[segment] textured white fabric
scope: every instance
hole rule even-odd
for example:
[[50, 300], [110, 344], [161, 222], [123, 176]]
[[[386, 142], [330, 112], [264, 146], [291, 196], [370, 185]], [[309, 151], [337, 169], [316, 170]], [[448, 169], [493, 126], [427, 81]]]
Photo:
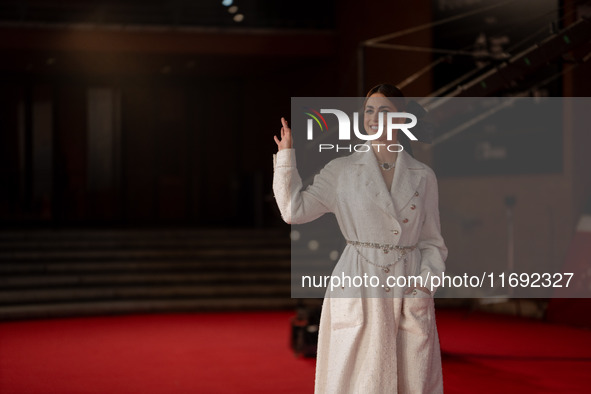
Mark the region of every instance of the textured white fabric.
[[[386, 276], [419, 275], [424, 279], [444, 272], [447, 249], [440, 233], [437, 180], [432, 170], [403, 151], [398, 154], [392, 188], [388, 190], [381, 174], [373, 151], [356, 153], [330, 161], [315, 177], [313, 183], [304, 190], [297, 169], [294, 149], [283, 149], [274, 156], [273, 191], [282, 216], [287, 223], [296, 224], [309, 222], [328, 212], [334, 213], [344, 237], [349, 240], [408, 246], [418, 244], [416, 249], [390, 267], [388, 273], [375, 265], [384, 266], [396, 261], [395, 254], [371, 248], [347, 245], [333, 271], [333, 275], [377, 275], [385, 281]], [[335, 289], [332, 293], [329, 289], [324, 300], [320, 324], [315, 389], [315, 393], [443, 393], [440, 350], [432, 296], [418, 290], [416, 295], [403, 297], [404, 288], [395, 287], [387, 291], [383, 288]]]

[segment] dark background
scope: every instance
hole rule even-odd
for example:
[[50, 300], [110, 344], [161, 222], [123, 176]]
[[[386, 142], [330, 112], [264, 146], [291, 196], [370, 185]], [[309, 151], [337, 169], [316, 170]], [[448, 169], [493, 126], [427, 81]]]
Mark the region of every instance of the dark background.
[[[52, 304], [78, 302], [83, 313], [96, 300], [135, 300], [136, 304], [95, 311], [134, 310], [159, 300], [176, 300], [155, 309], [215, 307], [223, 284], [229, 286], [224, 296], [234, 298], [233, 308], [262, 305], [243, 301], [249, 297], [289, 301], [289, 226], [282, 221], [272, 194], [272, 154], [278, 150], [272, 136], [280, 134], [280, 117], [290, 118], [291, 97], [362, 97], [370, 87], [383, 82], [398, 84], [408, 97], [445, 96], [526, 96], [587, 97], [591, 91], [590, 61], [589, 1], [579, 0], [518, 1], [428, 0], [406, 1], [301, 1], [241, 0], [225, 6], [221, 1], [76, 1], [40, 0], [32, 2], [0, 1], [0, 216], [3, 283], [2, 305]], [[576, 105], [537, 124], [484, 126], [465, 131], [446, 141], [413, 145], [415, 156], [432, 167], [438, 175], [442, 232], [450, 251], [449, 272], [463, 272], [474, 260], [504, 268], [512, 258], [519, 272], [561, 266], [591, 191], [591, 137], [586, 128], [570, 121], [589, 111], [584, 105]], [[233, 291], [242, 276], [227, 276], [242, 270], [246, 277], [258, 276], [243, 295]], [[508, 152], [504, 157], [483, 161], [485, 148]], [[133, 275], [151, 272], [149, 277], [121, 279], [121, 271]], [[102, 273], [101, 279], [86, 278], [84, 269]], [[278, 292], [264, 290], [278, 282], [284, 287]], [[267, 276], [276, 267], [282, 279]], [[251, 264], [261, 264], [254, 275]], [[59, 294], [60, 285], [71, 292]]]

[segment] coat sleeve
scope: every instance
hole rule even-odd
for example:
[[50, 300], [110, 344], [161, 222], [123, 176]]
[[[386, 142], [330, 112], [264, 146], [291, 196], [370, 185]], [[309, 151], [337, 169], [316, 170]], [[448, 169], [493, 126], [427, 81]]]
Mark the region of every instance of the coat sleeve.
[[441, 276], [445, 269], [445, 261], [448, 254], [448, 250], [441, 235], [440, 220], [438, 201], [438, 189], [437, 180], [433, 171], [429, 168], [427, 179], [425, 194], [425, 210], [426, 214], [419, 237], [418, 246], [421, 253], [420, 275], [423, 279], [424, 286], [431, 290], [433, 296], [439, 286], [437, 279], [433, 284], [432, 276]]
[[334, 212], [335, 186], [336, 178], [333, 162], [329, 163], [315, 177], [313, 183], [302, 191], [302, 181], [296, 167], [295, 149], [281, 149], [274, 157], [274, 166], [273, 189], [274, 195], [283, 219], [287, 224], [298, 224], [310, 222], [328, 212]]

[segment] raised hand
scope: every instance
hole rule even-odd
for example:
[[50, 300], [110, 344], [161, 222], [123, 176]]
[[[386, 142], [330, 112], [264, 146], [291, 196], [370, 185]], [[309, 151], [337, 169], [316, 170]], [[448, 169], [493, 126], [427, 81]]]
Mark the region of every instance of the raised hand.
[[282, 116], [281, 121], [283, 126], [281, 129], [281, 139], [278, 139], [276, 135], [274, 135], [274, 139], [278, 147], [278, 150], [287, 149], [293, 148], [292, 147], [292, 139], [291, 130], [288, 126], [288, 122]]

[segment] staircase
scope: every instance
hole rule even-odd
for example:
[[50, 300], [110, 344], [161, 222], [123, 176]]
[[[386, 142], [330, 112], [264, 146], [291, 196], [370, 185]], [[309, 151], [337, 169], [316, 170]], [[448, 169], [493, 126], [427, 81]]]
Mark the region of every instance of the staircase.
[[146, 229], [137, 230], [70, 229], [66, 230], [36, 230], [0, 231], [0, 319], [12, 319], [104, 314], [241, 309], [270, 309], [295, 307], [296, 303], [290, 297], [290, 241], [286, 231], [273, 229]]

